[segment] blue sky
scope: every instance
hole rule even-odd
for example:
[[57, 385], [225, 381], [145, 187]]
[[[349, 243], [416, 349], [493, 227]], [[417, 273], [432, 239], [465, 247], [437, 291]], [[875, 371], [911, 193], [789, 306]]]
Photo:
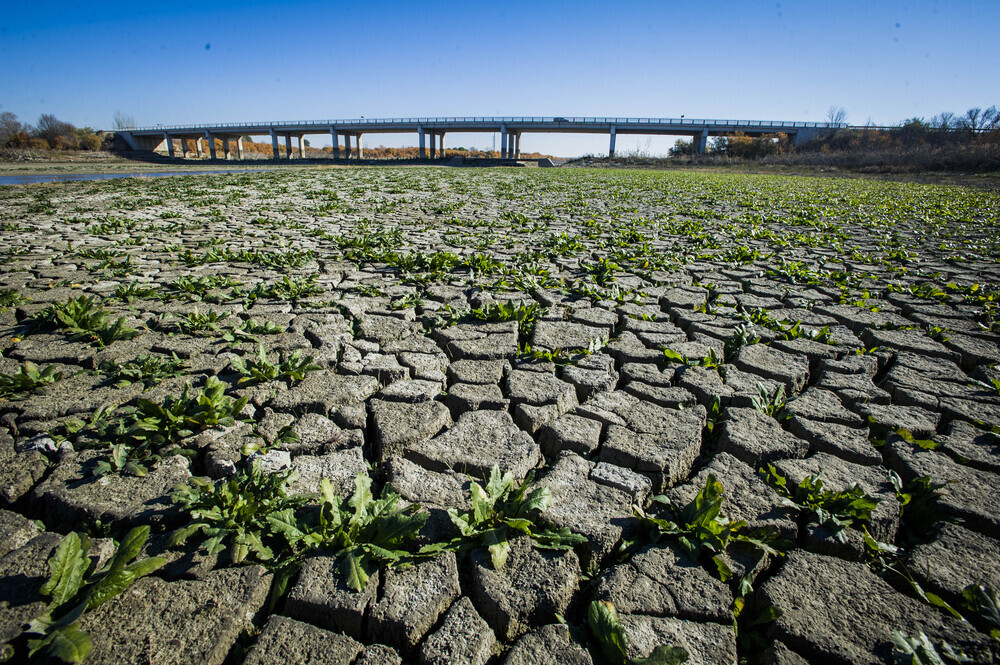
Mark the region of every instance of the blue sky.
[[[0, 111], [11, 111], [30, 123], [46, 112], [81, 126], [109, 128], [116, 108], [134, 116], [140, 125], [369, 117], [479, 115], [579, 115], [798, 120], [822, 120], [831, 104], [847, 109], [849, 122], [895, 123], [909, 117], [1000, 104], [1000, 51], [995, 47], [1000, 20], [1000, 0], [909, 1], [657, 2], [282, 2], [244, 1], [236, 2], [87, 2], [7, 3], [0, 15]], [[521, 149], [568, 155], [607, 151], [607, 136], [525, 135]], [[674, 139], [621, 136], [617, 149], [665, 152]], [[366, 145], [415, 145], [416, 136], [365, 136]], [[489, 147], [492, 136], [451, 134], [447, 144]]]

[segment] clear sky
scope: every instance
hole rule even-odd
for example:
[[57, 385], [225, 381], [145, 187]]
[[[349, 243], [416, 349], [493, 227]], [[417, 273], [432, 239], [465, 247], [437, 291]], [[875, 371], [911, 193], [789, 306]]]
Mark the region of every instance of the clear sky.
[[[266, 1], [210, 2], [54, 2], [6, 2], [0, 12], [0, 108], [32, 123], [44, 112], [81, 126], [110, 129], [115, 109], [131, 114], [140, 125], [276, 120], [477, 115], [631, 116], [822, 121], [831, 105], [842, 106], [853, 123], [893, 124], [912, 117], [1000, 104], [1000, 0], [871, 0], [752, 2], [718, 1], [524, 2]], [[521, 150], [567, 155], [607, 152], [607, 137], [594, 135], [524, 135]], [[617, 149], [665, 152], [674, 139], [620, 136]], [[415, 135], [365, 136], [365, 145], [416, 145]], [[489, 147], [493, 136], [450, 134], [447, 145]]]

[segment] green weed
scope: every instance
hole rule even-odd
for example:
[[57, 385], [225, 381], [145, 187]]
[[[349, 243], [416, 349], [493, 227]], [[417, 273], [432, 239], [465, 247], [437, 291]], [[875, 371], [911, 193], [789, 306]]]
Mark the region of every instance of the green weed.
[[40, 590], [41, 594], [51, 599], [41, 615], [30, 621], [26, 632], [41, 636], [28, 641], [29, 657], [43, 654], [70, 663], [82, 663], [93, 648], [90, 635], [79, 627], [79, 621], [85, 614], [122, 593], [137, 580], [156, 571], [167, 562], [161, 557], [137, 559], [148, 537], [149, 526], [141, 526], [130, 530], [118, 545], [114, 555], [100, 570], [93, 570], [94, 563], [87, 555], [91, 546], [90, 539], [73, 532], [64, 537], [48, 561], [50, 576]]
[[30, 361], [25, 361], [13, 375], [0, 373], [0, 398], [22, 398], [43, 387], [61, 380], [63, 374], [51, 365], [40, 371], [37, 365]]

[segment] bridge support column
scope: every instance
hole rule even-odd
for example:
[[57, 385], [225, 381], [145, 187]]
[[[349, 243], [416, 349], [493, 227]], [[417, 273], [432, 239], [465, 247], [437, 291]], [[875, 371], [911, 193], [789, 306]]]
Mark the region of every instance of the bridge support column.
[[332, 150], [332, 155], [334, 159], [340, 159], [340, 151], [339, 136], [336, 131], [332, 126], [330, 130]]
[[695, 154], [705, 154], [707, 147], [708, 133], [708, 129], [704, 129], [699, 135], [695, 137]]
[[516, 133], [512, 132], [508, 132], [508, 140], [507, 151], [508, 159], [515, 159], [515, 147]]
[[419, 158], [422, 159], [426, 159], [425, 138], [425, 133], [422, 128], [418, 128]]
[[217, 156], [215, 147], [214, 136], [210, 132], [206, 131], [205, 134], [205, 138], [208, 144], [209, 150], [210, 159], [215, 160]]
[[437, 134], [431, 133], [429, 136], [430, 140], [429, 151], [429, 158], [433, 160], [436, 156]]
[[611, 126], [610, 131], [609, 158], [613, 158], [615, 155], [616, 133], [616, 126]]
[[515, 146], [514, 151], [515, 155], [515, 159], [520, 159], [520, 139], [521, 133], [519, 132], [515, 134]]
[[291, 134], [285, 134], [285, 159], [291, 159], [292, 153], [292, 149]]
[[356, 138], [357, 152], [357, 159], [361, 161], [364, 157], [363, 147], [362, 134], [358, 134]]
[[175, 158], [175, 152], [173, 142], [169, 134], [165, 132], [164, 135], [164, 140], [166, 144], [169, 158]]
[[345, 160], [349, 160], [351, 156], [351, 134], [344, 134]]
[[275, 130], [271, 128], [270, 133], [272, 145], [272, 152], [274, 161], [279, 159], [279, 151], [278, 136]]
[[446, 158], [445, 139], [445, 133], [443, 132], [439, 135], [440, 145], [440, 157], [442, 160]]
[[507, 159], [508, 136], [506, 128], [501, 128], [501, 140], [500, 159]]
[[224, 158], [227, 161], [231, 159], [231, 151], [230, 140], [228, 136], [224, 135], [222, 138], [222, 146]]
[[238, 159], [242, 161], [244, 158], [244, 149], [243, 140], [242, 136], [237, 138], [237, 153]]
[[201, 137], [195, 138], [195, 143], [197, 155], [198, 159], [202, 159], [204, 155], [203, 150], [202, 141]]
[[298, 142], [298, 151], [300, 160], [305, 158], [305, 140], [303, 135], [299, 135], [297, 138]]

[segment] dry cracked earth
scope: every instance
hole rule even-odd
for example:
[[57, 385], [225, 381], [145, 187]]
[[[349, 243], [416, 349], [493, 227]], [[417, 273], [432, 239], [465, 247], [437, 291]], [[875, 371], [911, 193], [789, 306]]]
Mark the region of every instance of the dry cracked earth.
[[[27, 659], [27, 622], [46, 612], [65, 613], [43, 588], [57, 547], [71, 531], [93, 542], [83, 560], [99, 571], [129, 528], [149, 526], [143, 556], [163, 556], [163, 565], [72, 623], [92, 644], [87, 663], [625, 663], [604, 643], [612, 633], [587, 621], [594, 607], [616, 608], [627, 656], [639, 663], [661, 645], [681, 647], [692, 663], [921, 663], [894, 640], [927, 638], [928, 650], [962, 652], [974, 663], [995, 662], [999, 652], [987, 600], [1000, 589], [1000, 353], [997, 317], [999, 197], [993, 192], [934, 186], [765, 176], [512, 169], [358, 168], [15, 187], [0, 189], [0, 351], [0, 642], [6, 658]], [[315, 527], [323, 488], [330, 506], [349, 501], [365, 474], [423, 526], [394, 566], [368, 559], [363, 591], [350, 588], [342, 541], [293, 542], [268, 518], [266, 501], [306, 493], [285, 515]], [[549, 498], [509, 518], [508, 529], [463, 539], [456, 524], [494, 468]], [[242, 504], [204, 518], [209, 528], [176, 543], [169, 535], [195, 519], [176, 487], [231, 488]], [[542, 548], [544, 531], [579, 535], [563, 549]]]

